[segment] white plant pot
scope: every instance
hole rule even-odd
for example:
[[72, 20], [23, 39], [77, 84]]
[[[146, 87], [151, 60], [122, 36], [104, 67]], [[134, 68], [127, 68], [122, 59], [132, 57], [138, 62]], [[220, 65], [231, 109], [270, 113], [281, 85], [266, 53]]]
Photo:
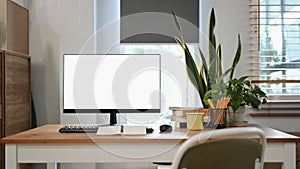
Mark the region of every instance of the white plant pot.
[[228, 122], [244, 122], [244, 118], [246, 109], [246, 106], [241, 106], [235, 111], [237, 112], [233, 112], [232, 108], [230, 105], [228, 108]]

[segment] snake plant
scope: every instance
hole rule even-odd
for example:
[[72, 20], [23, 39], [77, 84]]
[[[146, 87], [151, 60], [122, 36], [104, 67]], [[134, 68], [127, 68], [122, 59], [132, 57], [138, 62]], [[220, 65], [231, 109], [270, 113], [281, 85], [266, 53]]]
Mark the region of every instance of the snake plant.
[[199, 51], [202, 63], [198, 68], [194, 59], [196, 59], [192, 55], [187, 45], [184, 41], [182, 32], [180, 24], [176, 14], [174, 11], [172, 13], [175, 21], [175, 25], [177, 26], [180, 36], [181, 37], [175, 37], [175, 39], [182, 49], [184, 53], [185, 57], [186, 67], [188, 76], [193, 85], [198, 92], [201, 101], [204, 108], [208, 108], [207, 100], [204, 99], [205, 94], [212, 89], [212, 85], [220, 83], [223, 83], [223, 78], [230, 73], [229, 79], [231, 80], [233, 77], [235, 69], [240, 59], [241, 55], [241, 42], [239, 33], [238, 35], [238, 44], [237, 48], [231, 67], [223, 73], [222, 70], [222, 51], [221, 44], [217, 45], [215, 31], [216, 20], [215, 15], [214, 8], [212, 8], [209, 21], [208, 44], [208, 62], [207, 60], [199, 46]]

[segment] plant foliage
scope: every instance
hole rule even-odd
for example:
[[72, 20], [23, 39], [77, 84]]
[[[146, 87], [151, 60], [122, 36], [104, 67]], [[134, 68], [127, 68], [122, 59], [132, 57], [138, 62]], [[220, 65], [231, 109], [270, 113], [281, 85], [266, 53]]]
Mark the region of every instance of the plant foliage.
[[205, 95], [205, 100], [210, 99], [212, 99], [214, 103], [215, 102], [221, 97], [230, 97], [229, 107], [230, 106], [231, 106], [234, 113], [240, 106], [245, 105], [247, 105], [259, 110], [262, 103], [266, 103], [266, 97], [267, 99], [266, 93], [261, 90], [257, 85], [253, 85], [247, 78], [248, 78], [248, 76], [244, 76], [238, 79], [234, 78], [230, 80], [226, 83], [222, 83], [216, 84], [212, 87], [212, 90], [208, 91]]
[[180, 46], [183, 50], [185, 57], [186, 67], [188, 76], [193, 85], [197, 90], [201, 100], [204, 108], [208, 108], [207, 102], [204, 98], [206, 93], [211, 90], [213, 85], [223, 82], [223, 78], [230, 73], [230, 79], [232, 79], [234, 72], [235, 68], [239, 61], [241, 56], [241, 44], [240, 35], [238, 35], [238, 45], [237, 50], [232, 63], [232, 66], [223, 73], [222, 70], [222, 49], [221, 44], [217, 45], [215, 32], [216, 20], [215, 15], [214, 8], [212, 8], [209, 21], [208, 44], [208, 51], [207, 62], [205, 56], [201, 49], [199, 48], [200, 57], [202, 62], [198, 68], [192, 55], [187, 45], [184, 41], [182, 32], [180, 24], [175, 12], [172, 12], [175, 22], [175, 24], [178, 29], [181, 38], [176, 37], [175, 39]]

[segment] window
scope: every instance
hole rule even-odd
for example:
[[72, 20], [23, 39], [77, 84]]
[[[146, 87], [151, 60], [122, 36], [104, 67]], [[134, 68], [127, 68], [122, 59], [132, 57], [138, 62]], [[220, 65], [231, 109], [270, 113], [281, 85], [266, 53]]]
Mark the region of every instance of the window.
[[287, 100], [299, 100], [300, 90], [300, 0], [253, 0], [250, 6], [251, 22], [251, 56], [252, 64], [251, 62], [252, 79], [254, 83], [258, 83], [261, 88], [272, 97], [273, 96], [277, 99], [282, 100], [283, 96], [288, 97]]

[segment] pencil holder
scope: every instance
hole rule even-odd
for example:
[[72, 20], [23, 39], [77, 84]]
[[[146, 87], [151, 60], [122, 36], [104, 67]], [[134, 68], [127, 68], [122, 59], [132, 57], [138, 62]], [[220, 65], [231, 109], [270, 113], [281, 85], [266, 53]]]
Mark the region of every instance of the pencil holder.
[[210, 128], [215, 128], [219, 129], [220, 128], [224, 128], [226, 127], [227, 119], [227, 108], [212, 108], [208, 110], [210, 110], [210, 111]]

